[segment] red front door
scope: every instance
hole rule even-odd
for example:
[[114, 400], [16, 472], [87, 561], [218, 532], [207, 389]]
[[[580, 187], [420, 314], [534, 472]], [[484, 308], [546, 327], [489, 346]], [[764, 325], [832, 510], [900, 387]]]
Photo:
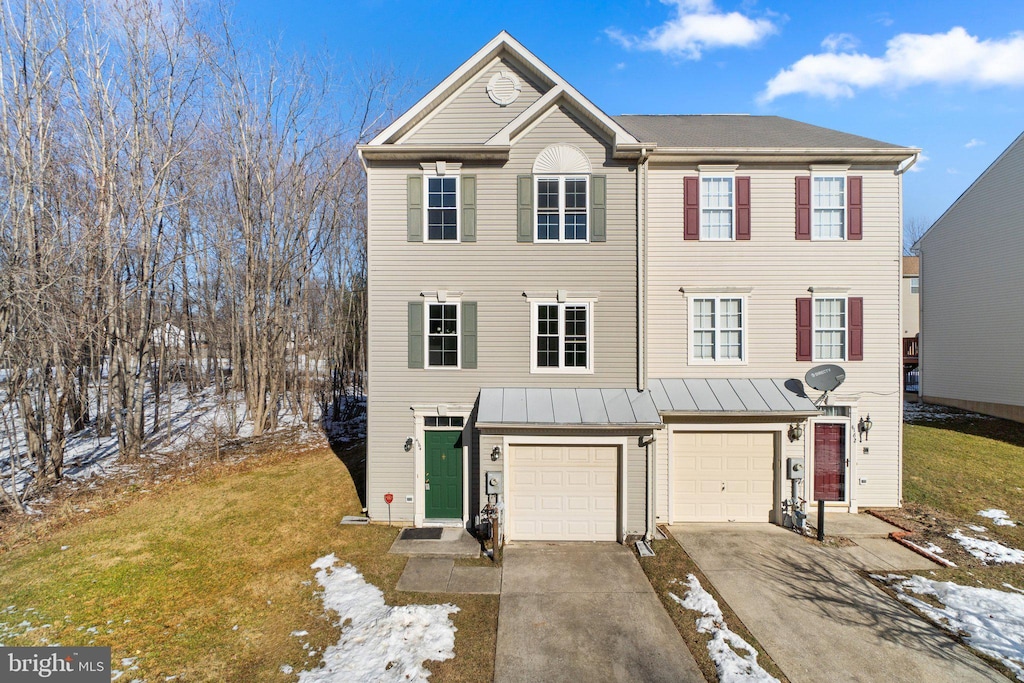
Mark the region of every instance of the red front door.
[[845, 501], [846, 495], [845, 424], [820, 423], [814, 425], [814, 499], [828, 501]]

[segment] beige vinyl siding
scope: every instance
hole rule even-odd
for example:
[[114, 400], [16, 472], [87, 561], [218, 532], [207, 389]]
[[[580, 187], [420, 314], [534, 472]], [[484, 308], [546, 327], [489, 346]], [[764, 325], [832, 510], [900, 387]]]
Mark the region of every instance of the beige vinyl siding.
[[1021, 420], [1021, 411], [998, 406], [1024, 406], [1024, 356], [1019, 349], [1024, 332], [1024, 312], [1021, 307], [1021, 292], [1024, 288], [1024, 247], [1021, 240], [1024, 226], [1024, 194], [1020, 191], [1024, 173], [1024, 135], [1003, 154], [932, 227], [921, 242], [921, 268], [922, 324], [921, 340], [922, 396], [930, 398], [989, 405], [960, 404]]
[[[480, 144], [485, 142], [539, 98], [545, 90], [527, 75], [526, 70], [508, 58], [503, 58], [484, 70], [466, 86], [453, 94], [449, 100], [439, 105], [436, 110], [400, 141], [405, 143], [428, 144]], [[513, 72], [520, 81], [522, 89], [518, 98], [508, 106], [500, 106], [491, 100], [486, 90], [490, 77], [501, 71]]]
[[[795, 298], [812, 296], [808, 287], [848, 288], [847, 296], [864, 298], [864, 360], [840, 362], [847, 372], [847, 380], [832, 396], [832, 403], [851, 403], [854, 407], [853, 423], [870, 413], [874, 425], [869, 442], [855, 444], [857, 478], [867, 479], [862, 486], [853, 481], [857, 505], [893, 506], [900, 503], [901, 343], [899, 289], [900, 285], [901, 179], [891, 168], [851, 168], [849, 175], [863, 175], [863, 241], [796, 241], [795, 236], [795, 176], [809, 174], [808, 167], [739, 167], [736, 174], [751, 176], [751, 241], [683, 241], [683, 177], [696, 174], [696, 168], [651, 163], [649, 176], [648, 315], [648, 373], [650, 377], [735, 377], [800, 379], [816, 363], [795, 361]], [[747, 287], [747, 362], [741, 365], [689, 364], [687, 298], [679, 289], [687, 287]], [[663, 487], [667, 475], [661, 465], [658, 478]], [[810, 451], [807, 435], [800, 443]], [[668, 456], [661, 446], [661, 460]], [[809, 391], [814, 400], [819, 392]]]
[[[406, 494], [417, 495], [413, 457], [423, 457], [421, 452], [406, 453], [401, 446], [413, 430], [412, 405], [474, 403], [482, 386], [635, 387], [636, 367], [636, 253], [635, 176], [628, 166], [610, 161], [606, 144], [584, 127], [576, 116], [559, 107], [515, 143], [505, 165], [463, 163], [461, 173], [477, 175], [478, 235], [475, 244], [411, 243], [406, 241], [406, 175], [419, 170], [419, 161], [407, 165], [371, 163], [368, 173], [370, 230], [368, 236], [369, 308], [368, 457], [373, 460], [368, 486], [368, 512], [378, 519], [387, 512], [382, 500], [385, 491], [394, 493], [393, 517], [412, 520], [414, 505], [405, 503]], [[607, 242], [586, 244], [517, 244], [516, 176], [531, 173], [534, 158], [549, 144], [573, 143], [588, 155], [596, 173], [606, 174], [608, 197]], [[478, 302], [478, 370], [407, 369], [407, 302], [420, 300], [420, 291], [462, 292], [462, 300]], [[525, 291], [547, 293], [554, 299], [558, 288], [573, 294], [594, 292], [593, 374], [530, 373], [530, 305], [523, 295]], [[630, 489], [643, 488], [643, 467], [630, 467]], [[488, 467], [490, 449], [481, 448], [482, 467]], [[469, 509], [470, 519], [479, 510]]]

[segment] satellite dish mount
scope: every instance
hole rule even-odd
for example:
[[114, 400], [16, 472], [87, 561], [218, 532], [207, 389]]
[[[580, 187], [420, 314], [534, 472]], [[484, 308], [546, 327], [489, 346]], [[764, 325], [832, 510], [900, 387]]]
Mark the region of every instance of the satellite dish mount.
[[833, 391], [844, 382], [846, 376], [843, 368], [837, 365], [831, 364], [826, 364], [813, 367], [805, 374], [805, 383], [812, 388], [824, 392], [815, 403], [816, 408], [825, 402], [829, 392]]

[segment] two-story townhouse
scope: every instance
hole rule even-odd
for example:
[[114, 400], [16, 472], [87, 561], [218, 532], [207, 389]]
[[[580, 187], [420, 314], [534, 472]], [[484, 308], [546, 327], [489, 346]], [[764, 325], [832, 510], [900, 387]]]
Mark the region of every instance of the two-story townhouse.
[[[506, 540], [621, 540], [628, 534], [652, 532], [655, 521], [779, 520], [785, 457], [805, 456], [810, 467], [804, 495], [855, 510], [857, 506], [900, 504], [900, 358], [895, 350], [899, 334], [900, 166], [914, 151], [775, 117], [609, 117], [504, 31], [360, 150], [368, 181], [369, 340], [367, 503], [370, 518], [386, 518], [389, 493], [392, 518], [420, 525], [471, 525], [485, 502], [500, 503]], [[849, 378], [823, 408], [798, 380], [822, 361], [843, 365]], [[871, 414], [871, 445], [857, 428]]]

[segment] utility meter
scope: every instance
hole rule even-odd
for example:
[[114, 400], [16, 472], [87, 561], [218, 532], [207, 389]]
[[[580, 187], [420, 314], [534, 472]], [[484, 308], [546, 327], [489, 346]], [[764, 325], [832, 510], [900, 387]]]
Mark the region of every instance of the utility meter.
[[797, 479], [803, 479], [805, 475], [805, 465], [803, 457], [792, 457], [787, 459], [787, 478], [792, 480]]
[[485, 476], [485, 491], [487, 495], [498, 494], [502, 494], [503, 484], [503, 472], [487, 472]]

